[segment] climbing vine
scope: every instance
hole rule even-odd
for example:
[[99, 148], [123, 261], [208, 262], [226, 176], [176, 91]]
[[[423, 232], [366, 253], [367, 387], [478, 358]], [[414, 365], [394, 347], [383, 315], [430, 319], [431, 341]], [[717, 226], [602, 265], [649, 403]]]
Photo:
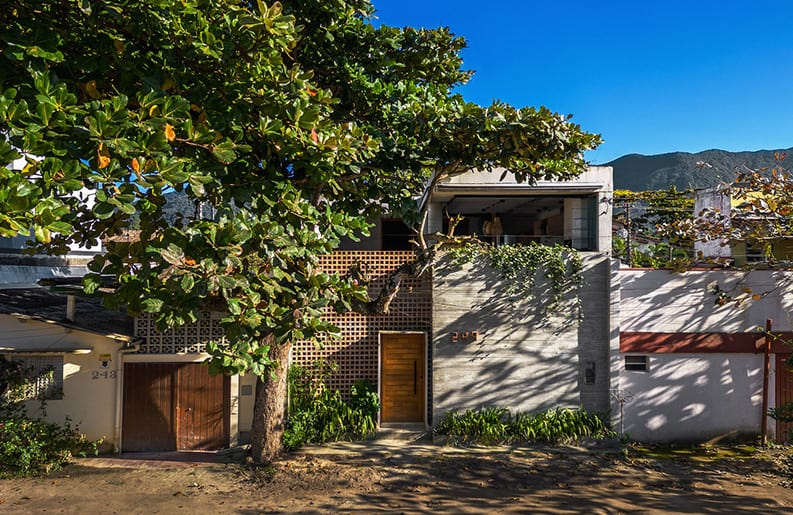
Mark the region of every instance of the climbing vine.
[[580, 315], [580, 299], [577, 294], [583, 283], [583, 263], [579, 253], [574, 249], [559, 244], [551, 245], [544, 245], [533, 242], [525, 245], [509, 245], [493, 246], [475, 242], [471, 242], [450, 251], [453, 262], [458, 266], [482, 258], [501, 275], [507, 286], [506, 293], [510, 295], [518, 295], [528, 298], [535, 297], [537, 292], [534, 288], [538, 270], [541, 270], [550, 283], [552, 297], [547, 309], [552, 309], [559, 306], [566, 293], [571, 291], [575, 293], [578, 310]]

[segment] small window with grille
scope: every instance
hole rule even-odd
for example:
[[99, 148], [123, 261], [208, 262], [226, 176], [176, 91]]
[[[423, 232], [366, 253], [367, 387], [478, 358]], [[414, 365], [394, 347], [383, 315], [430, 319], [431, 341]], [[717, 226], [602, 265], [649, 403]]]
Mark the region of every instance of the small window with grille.
[[14, 359], [20, 362], [26, 379], [24, 383], [6, 394], [13, 396], [17, 401], [28, 400], [58, 400], [63, 398], [64, 361], [62, 356], [27, 356]]

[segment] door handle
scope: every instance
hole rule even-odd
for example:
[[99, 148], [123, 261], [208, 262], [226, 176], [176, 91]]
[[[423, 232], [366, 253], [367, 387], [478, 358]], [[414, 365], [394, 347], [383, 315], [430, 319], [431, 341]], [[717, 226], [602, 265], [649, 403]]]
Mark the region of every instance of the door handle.
[[413, 366], [414, 370], [413, 369], [414, 389], [414, 395], [418, 394], [417, 393], [417, 360], [414, 360]]

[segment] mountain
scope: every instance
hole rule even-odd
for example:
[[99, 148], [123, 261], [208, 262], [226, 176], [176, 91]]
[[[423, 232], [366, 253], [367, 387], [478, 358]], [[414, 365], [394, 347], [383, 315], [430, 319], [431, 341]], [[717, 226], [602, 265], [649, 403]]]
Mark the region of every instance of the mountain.
[[738, 170], [780, 167], [788, 169], [787, 161], [778, 162], [774, 158], [774, 153], [787, 153], [793, 161], [793, 148], [790, 149], [732, 152], [714, 149], [695, 153], [677, 152], [654, 155], [628, 154], [603, 165], [613, 167], [614, 189], [626, 189], [634, 191], [659, 190], [675, 186], [679, 189], [712, 187], [724, 182], [732, 182]]

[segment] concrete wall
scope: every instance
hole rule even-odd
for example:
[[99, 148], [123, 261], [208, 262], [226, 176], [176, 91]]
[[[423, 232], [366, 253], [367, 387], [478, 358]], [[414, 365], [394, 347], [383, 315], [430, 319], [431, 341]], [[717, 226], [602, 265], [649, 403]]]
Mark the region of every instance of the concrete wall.
[[[748, 433], [757, 435], [761, 430], [762, 378], [763, 355], [759, 353], [712, 353], [698, 354], [648, 353], [649, 368], [647, 372], [624, 370], [624, 354], [618, 353], [612, 356], [613, 369], [617, 370], [619, 395], [632, 399], [624, 404], [624, 430], [634, 439], [648, 441], [699, 441]], [[660, 270], [620, 270], [620, 332], [699, 333], [753, 333], [769, 319], [774, 320], [774, 330], [790, 331], [793, 302], [793, 272], [718, 270], [678, 273]], [[716, 298], [710, 291], [714, 285], [745, 302], [729, 302], [720, 306], [715, 303]], [[769, 406], [775, 406], [775, 373], [772, 355], [772, 372], [769, 384]], [[612, 407], [613, 421], [618, 422], [619, 406], [615, 403]], [[766, 294], [761, 300], [750, 300], [750, 294]], [[769, 435], [773, 436], [775, 425], [769, 418]]]
[[[731, 208], [730, 195], [725, 193], [721, 187], [714, 187], [705, 189], [697, 190], [694, 205], [694, 215], [699, 216], [704, 209], [712, 209], [717, 210], [726, 218], [730, 218]], [[731, 253], [730, 247], [726, 240], [716, 239], [718, 240], [700, 241], [694, 241], [694, 249], [697, 253], [701, 252], [704, 256], [709, 258], [730, 257]]]
[[[585, 253], [585, 285], [581, 292], [583, 317], [579, 322], [573, 298], [567, 298], [562, 309], [546, 312], [536, 301], [509, 297], [504, 291], [505, 285], [499, 275], [482, 262], [456, 267], [445, 258], [434, 270], [432, 352], [433, 398], [433, 424], [437, 423], [446, 411], [453, 409], [474, 409], [486, 406], [497, 406], [519, 411], [537, 411], [558, 406], [583, 406], [589, 410], [602, 411], [608, 410], [610, 333], [609, 320], [611, 269], [608, 256], [598, 253]], [[585, 369], [589, 361], [595, 364], [595, 384], [585, 385]], [[538, 276], [536, 288], [539, 297], [548, 299], [547, 282]], [[471, 331], [478, 332], [477, 340], [472, 339]], [[453, 333], [457, 333], [457, 342], [452, 341]]]

